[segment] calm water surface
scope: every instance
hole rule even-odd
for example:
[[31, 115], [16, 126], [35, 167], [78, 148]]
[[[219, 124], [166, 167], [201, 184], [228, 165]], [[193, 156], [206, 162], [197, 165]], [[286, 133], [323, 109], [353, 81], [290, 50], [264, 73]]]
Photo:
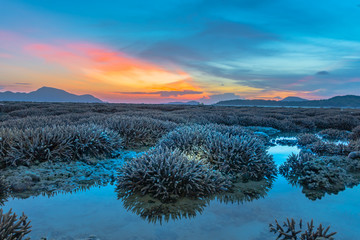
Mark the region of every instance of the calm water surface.
[[[123, 239], [157, 239], [161, 240], [172, 239], [203, 239], [210, 240], [249, 239], [258, 240], [275, 239], [274, 235], [268, 231], [268, 224], [273, 222], [275, 218], [282, 221], [289, 217], [296, 219], [302, 218], [307, 221], [313, 218], [316, 224], [321, 223], [331, 226], [331, 231], [337, 231], [336, 239], [360, 239], [360, 186], [341, 192], [337, 195], [327, 195], [320, 200], [312, 201], [306, 198], [300, 188], [292, 187], [283, 177], [278, 177], [268, 195], [261, 199], [241, 204], [229, 204], [221, 203], [216, 199], [211, 201], [202, 214], [198, 214], [195, 218], [159, 223], [149, 223], [136, 214], [126, 210], [114, 191], [114, 186], [110, 185], [103, 187], [94, 187], [89, 190], [72, 194], [60, 194], [51, 198], [40, 196], [22, 200], [18, 199], [9, 199], [4, 208], [6, 212], [11, 208], [17, 213], [25, 212], [32, 221], [33, 230], [30, 236], [34, 239], [45, 237], [52, 239], [85, 239], [90, 235], [95, 235], [102, 240]], [[297, 147], [277, 146], [269, 149], [277, 164], [283, 163], [291, 152], [299, 153]]]

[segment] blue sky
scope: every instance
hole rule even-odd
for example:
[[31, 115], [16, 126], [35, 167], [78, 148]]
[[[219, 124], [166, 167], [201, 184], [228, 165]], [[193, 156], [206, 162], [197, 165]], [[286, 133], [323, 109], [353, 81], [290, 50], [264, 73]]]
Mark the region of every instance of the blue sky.
[[[0, 87], [4, 90], [29, 91], [45, 85], [57, 87], [77, 93], [91, 93], [109, 101], [130, 102], [163, 102], [175, 100], [197, 100], [210, 101], [214, 98], [255, 98], [278, 99], [290, 95], [295, 95], [314, 99], [331, 97], [335, 95], [360, 94], [360, 0], [335, 1], [331, 0], [304, 1], [294, 0], [257, 0], [191, 1], [168, 0], [142, 1], [138, 0], [126, 1], [62, 1], [30, 0], [24, 1], [2, 0], [2, 13], [0, 17]], [[102, 54], [121, 56], [116, 65], [109, 62], [96, 64], [93, 59], [87, 59], [89, 47], [85, 53], [71, 47], [75, 43], [91, 45], [92, 52], [102, 50]], [[136, 68], [137, 74], [117, 70], [125, 58], [131, 60], [130, 68]], [[143, 75], [154, 76], [151, 80]], [[73, 61], [71, 66], [64, 64]]]

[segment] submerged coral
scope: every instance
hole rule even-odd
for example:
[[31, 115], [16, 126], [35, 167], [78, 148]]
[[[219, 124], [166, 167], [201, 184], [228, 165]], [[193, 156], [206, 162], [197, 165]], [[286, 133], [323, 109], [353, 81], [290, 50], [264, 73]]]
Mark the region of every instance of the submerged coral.
[[27, 234], [31, 232], [31, 230], [30, 221], [27, 220], [27, 216], [23, 213], [21, 217], [18, 218], [17, 215], [10, 210], [8, 213], [3, 213], [3, 209], [0, 209], [0, 239], [9, 240], [28, 240], [31, 238], [25, 238]]
[[242, 182], [239, 179], [234, 182], [232, 187], [228, 191], [220, 193], [215, 196], [221, 203], [241, 204], [246, 202], [250, 202], [257, 199], [264, 198], [269, 190], [270, 190], [272, 185], [272, 181], [267, 180]]
[[330, 226], [324, 228], [321, 224], [315, 229], [312, 219], [310, 223], [306, 223], [306, 229], [303, 228], [303, 224], [302, 220], [300, 220], [298, 229], [294, 219], [288, 220], [281, 226], [276, 219], [275, 221], [275, 225], [269, 224], [270, 231], [278, 235], [276, 239], [289, 240], [321, 240], [319, 239], [326, 240], [324, 239], [333, 240], [333, 235], [338, 234], [335, 232], [329, 233]]
[[231, 186], [229, 180], [220, 173], [212, 170], [210, 166], [194, 159], [190, 159], [178, 150], [173, 150], [163, 147], [158, 147], [147, 152], [139, 157], [127, 162], [123, 167], [119, 169], [119, 173], [117, 189], [120, 197], [139, 193], [143, 195], [148, 194], [165, 202], [168, 202], [183, 197], [195, 198], [208, 196], [228, 189]]
[[51, 196], [58, 193], [68, 193], [87, 188], [91, 186], [103, 186], [116, 181], [117, 169], [122, 166], [124, 162], [138, 155], [137, 153], [129, 151], [123, 151], [120, 158], [111, 159], [88, 161], [56, 162], [44, 162], [36, 165], [32, 165], [28, 167], [24, 166], [13, 168], [0, 169], [0, 175], [4, 175], [9, 185], [11, 192], [10, 196], [17, 198], [26, 198], [32, 196], [42, 195]]

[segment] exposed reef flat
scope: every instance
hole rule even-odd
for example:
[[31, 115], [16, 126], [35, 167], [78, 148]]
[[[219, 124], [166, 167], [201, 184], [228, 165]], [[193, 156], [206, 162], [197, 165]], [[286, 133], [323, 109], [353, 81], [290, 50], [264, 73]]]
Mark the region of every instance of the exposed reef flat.
[[15, 168], [7, 168], [0, 170], [0, 175], [3, 175], [9, 183], [12, 197], [21, 198], [25, 198], [42, 194], [51, 195], [61, 192], [70, 192], [83, 189], [95, 185], [105, 185], [114, 181], [116, 177], [117, 169], [126, 161], [137, 155], [137, 153], [132, 151], [124, 151], [119, 158], [93, 161], [61, 162], [46, 162], [36, 165], [32, 165], [28, 167], [24, 166], [20, 166]]

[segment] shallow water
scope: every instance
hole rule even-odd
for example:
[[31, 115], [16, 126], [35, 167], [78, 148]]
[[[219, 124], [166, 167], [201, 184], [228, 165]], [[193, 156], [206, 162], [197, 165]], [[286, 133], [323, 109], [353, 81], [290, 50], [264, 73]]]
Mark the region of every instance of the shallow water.
[[[7, 211], [11, 208], [17, 213], [25, 212], [32, 221], [33, 230], [30, 235], [34, 240], [45, 236], [49, 239], [86, 239], [91, 235], [95, 235], [102, 240], [119, 239], [157, 239], [161, 240], [172, 239], [217, 239], [247, 239], [258, 240], [275, 239], [275, 235], [268, 232], [268, 224], [274, 222], [275, 218], [283, 222], [288, 216], [297, 220], [301, 218], [307, 221], [313, 217], [315, 224], [331, 225], [331, 231], [337, 231], [336, 239], [359, 239], [360, 233], [359, 225], [360, 221], [360, 186], [346, 190], [336, 195], [327, 195], [320, 200], [312, 201], [306, 198], [299, 188], [293, 187], [282, 177], [278, 177], [268, 195], [261, 199], [241, 204], [229, 204], [221, 203], [216, 199], [211, 201], [204, 209], [202, 213], [193, 218], [159, 223], [149, 223], [136, 214], [126, 210], [123, 206], [122, 201], [118, 200], [113, 186], [109, 185], [105, 187], [94, 187], [89, 190], [72, 194], [60, 194], [50, 198], [41, 196], [25, 199], [11, 199], [5, 203], [4, 210]], [[284, 162], [290, 153], [299, 151], [296, 147], [276, 146], [269, 149], [270, 153], [274, 155], [274, 159], [278, 165]]]

